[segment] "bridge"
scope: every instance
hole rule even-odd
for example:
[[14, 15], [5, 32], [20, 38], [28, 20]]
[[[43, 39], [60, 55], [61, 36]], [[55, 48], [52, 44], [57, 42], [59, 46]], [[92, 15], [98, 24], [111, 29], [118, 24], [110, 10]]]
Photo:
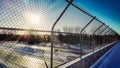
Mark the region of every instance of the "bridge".
[[[118, 55], [119, 49], [120, 41], [120, 36], [118, 32], [111, 27], [111, 26], [106, 24], [106, 22], [102, 22], [98, 17], [92, 14], [83, 8], [79, 5], [77, 3], [75, 0], [55, 0], [57, 1], [51, 0], [1, 0], [0, 3], [0, 68], [74, 68], [72, 67], [79, 68], [90, 68], [88, 67], [95, 68], [109, 68], [115, 66], [120, 67], [116, 62], [120, 62], [116, 60], [118, 59], [119, 60], [119, 53]], [[116, 63], [110, 63], [110, 61]]]

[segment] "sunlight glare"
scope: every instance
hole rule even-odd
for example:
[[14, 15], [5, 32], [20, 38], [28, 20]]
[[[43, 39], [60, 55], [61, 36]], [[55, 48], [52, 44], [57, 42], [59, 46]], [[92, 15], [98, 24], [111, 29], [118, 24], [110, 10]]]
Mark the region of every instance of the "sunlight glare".
[[29, 22], [34, 25], [37, 25], [43, 22], [44, 20], [44, 16], [42, 14], [40, 15], [36, 13], [30, 12], [32, 13], [28, 12], [24, 12], [26, 13], [24, 15], [28, 22]]
[[34, 24], [39, 24], [40, 23], [40, 19], [39, 15], [35, 14], [31, 14], [30, 19], [31, 23]]

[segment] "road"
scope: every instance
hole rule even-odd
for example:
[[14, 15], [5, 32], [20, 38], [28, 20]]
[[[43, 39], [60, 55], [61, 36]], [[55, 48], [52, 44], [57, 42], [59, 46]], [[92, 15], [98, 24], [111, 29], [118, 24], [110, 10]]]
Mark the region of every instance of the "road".
[[[42, 44], [35, 46], [37, 45], [31, 45], [15, 42], [0, 42], [0, 54], [1, 54], [0, 58], [0, 62], [6, 66], [10, 68], [22, 68], [20, 67], [25, 68], [46, 68], [46, 66], [45, 62], [46, 62], [49, 68], [50, 64], [50, 46], [46, 46], [40, 45]], [[58, 50], [56, 53], [55, 50], [53, 55], [54, 57], [54, 66], [56, 66], [63, 63], [68, 61], [79, 56], [79, 55], [72, 53], [71, 52], [69, 49], [57, 48]], [[49, 43], [44, 43], [44, 45], [49, 45]]]

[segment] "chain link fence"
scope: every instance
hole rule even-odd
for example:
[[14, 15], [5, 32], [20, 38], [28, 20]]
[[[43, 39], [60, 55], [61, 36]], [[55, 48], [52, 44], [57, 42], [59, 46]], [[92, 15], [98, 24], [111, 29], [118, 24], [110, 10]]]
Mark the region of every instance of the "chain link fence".
[[112, 29], [104, 23], [102, 22], [94, 16], [90, 14], [90, 13], [79, 6], [76, 2], [76, 0], [25, 0], [0, 0], [0, 67], [11, 68], [53, 68], [57, 66], [68, 62], [82, 56], [94, 51], [95, 50], [105, 46], [106, 45], [112, 42], [120, 40], [118, 32], [117, 34], [113, 29]]

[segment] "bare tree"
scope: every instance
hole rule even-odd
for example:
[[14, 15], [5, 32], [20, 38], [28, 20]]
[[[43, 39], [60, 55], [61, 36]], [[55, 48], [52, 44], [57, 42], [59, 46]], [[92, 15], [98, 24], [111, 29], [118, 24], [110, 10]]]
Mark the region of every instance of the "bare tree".
[[74, 28], [74, 32], [76, 33], [80, 33], [81, 27], [77, 26], [75, 27]]
[[73, 33], [73, 32], [76, 33], [80, 33], [81, 27], [77, 26], [75, 27], [64, 26], [63, 29], [64, 32], [68, 32]]
[[58, 28], [59, 29], [55, 29], [55, 31], [59, 32], [62, 31]]

